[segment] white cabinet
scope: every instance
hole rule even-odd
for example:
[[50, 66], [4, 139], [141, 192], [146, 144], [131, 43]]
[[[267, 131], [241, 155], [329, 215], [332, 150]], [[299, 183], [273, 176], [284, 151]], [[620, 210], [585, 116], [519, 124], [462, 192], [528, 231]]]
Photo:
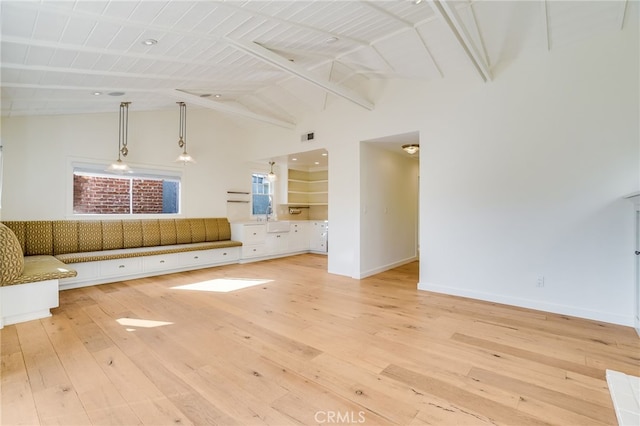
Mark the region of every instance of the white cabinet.
[[300, 221], [301, 222], [291, 222], [291, 228], [289, 233], [288, 244], [289, 252], [293, 253], [300, 252], [304, 252], [309, 250], [309, 223]]
[[262, 223], [236, 223], [231, 224], [232, 240], [243, 242], [241, 258], [243, 259], [263, 257], [268, 255], [268, 252], [266, 244], [266, 225]]
[[259, 245], [243, 245], [241, 259], [264, 257], [268, 255], [266, 246], [264, 243]]
[[[306, 252], [327, 253], [328, 221], [290, 221], [290, 226], [284, 227], [269, 227], [263, 222], [235, 223], [231, 225], [232, 239], [243, 243], [240, 259], [246, 262], [291, 255]], [[276, 226], [280, 222], [274, 222]]]
[[289, 236], [289, 232], [280, 232], [276, 233], [268, 233], [266, 237], [266, 241], [267, 253], [270, 255], [278, 255], [287, 254], [289, 250], [288, 244]]
[[328, 221], [312, 221], [311, 224], [309, 242], [309, 250], [313, 252], [323, 253], [327, 253], [328, 249]]

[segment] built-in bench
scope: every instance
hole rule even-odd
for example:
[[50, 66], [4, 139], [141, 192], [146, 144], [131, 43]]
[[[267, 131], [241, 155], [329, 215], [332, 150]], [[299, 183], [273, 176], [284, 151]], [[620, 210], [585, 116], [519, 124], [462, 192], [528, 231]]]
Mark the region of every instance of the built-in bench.
[[227, 218], [197, 218], [193, 219], [163, 219], [84, 221], [65, 220], [47, 221], [4, 221], [0, 226], [0, 326], [50, 316], [49, 308], [58, 306], [58, 290], [115, 281], [122, 279], [138, 277], [238, 262], [241, 243], [231, 240], [231, 229]]

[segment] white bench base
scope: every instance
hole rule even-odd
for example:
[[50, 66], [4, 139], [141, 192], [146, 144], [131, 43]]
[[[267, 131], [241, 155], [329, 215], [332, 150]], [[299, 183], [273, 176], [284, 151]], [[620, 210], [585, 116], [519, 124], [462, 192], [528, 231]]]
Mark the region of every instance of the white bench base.
[[238, 263], [240, 256], [240, 246], [232, 247], [192, 251], [168, 254], [143, 256], [137, 257], [68, 264], [78, 272], [76, 277], [60, 279], [59, 290], [64, 290], [134, 279], [225, 265]]
[[9, 325], [32, 320], [46, 318], [51, 316], [50, 309], [59, 306], [59, 280], [55, 279], [51, 280], [5, 286], [0, 287], [0, 328]]

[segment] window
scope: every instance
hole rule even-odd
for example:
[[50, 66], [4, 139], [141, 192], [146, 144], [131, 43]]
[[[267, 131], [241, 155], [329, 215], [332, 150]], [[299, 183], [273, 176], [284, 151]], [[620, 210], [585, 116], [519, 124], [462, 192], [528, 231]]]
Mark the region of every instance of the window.
[[137, 173], [125, 175], [114, 175], [80, 167], [74, 167], [73, 176], [73, 214], [175, 214], [179, 213], [180, 199], [180, 176], [169, 172], [164, 176], [163, 172]]
[[252, 173], [252, 215], [264, 215], [272, 213], [272, 203], [273, 187], [272, 182], [267, 179], [267, 174], [259, 173]]

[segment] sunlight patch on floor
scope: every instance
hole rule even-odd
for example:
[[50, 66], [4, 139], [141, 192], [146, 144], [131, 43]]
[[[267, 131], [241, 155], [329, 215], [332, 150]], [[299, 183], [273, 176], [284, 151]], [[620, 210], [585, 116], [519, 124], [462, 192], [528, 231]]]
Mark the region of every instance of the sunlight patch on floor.
[[121, 318], [116, 320], [119, 324], [125, 326], [127, 331], [135, 331], [135, 328], [151, 328], [174, 324], [173, 322], [169, 322], [149, 320], [132, 318]]
[[233, 278], [220, 278], [216, 279], [179, 286], [173, 287], [171, 289], [214, 292], [230, 292], [271, 282], [274, 280], [266, 279], [255, 279]]

